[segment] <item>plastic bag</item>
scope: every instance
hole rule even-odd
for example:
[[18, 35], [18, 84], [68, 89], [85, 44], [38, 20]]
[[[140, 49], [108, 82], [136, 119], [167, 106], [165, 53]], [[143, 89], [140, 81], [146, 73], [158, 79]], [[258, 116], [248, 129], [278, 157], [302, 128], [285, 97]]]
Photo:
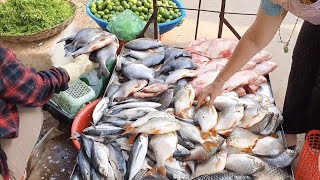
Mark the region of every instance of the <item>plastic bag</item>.
[[146, 22], [142, 20], [132, 11], [128, 9], [123, 12], [115, 15], [112, 19], [108, 26], [108, 30], [113, 34], [115, 34], [118, 38], [119, 39], [126, 41], [130, 41], [134, 39], [141, 33], [144, 28], [146, 24]]

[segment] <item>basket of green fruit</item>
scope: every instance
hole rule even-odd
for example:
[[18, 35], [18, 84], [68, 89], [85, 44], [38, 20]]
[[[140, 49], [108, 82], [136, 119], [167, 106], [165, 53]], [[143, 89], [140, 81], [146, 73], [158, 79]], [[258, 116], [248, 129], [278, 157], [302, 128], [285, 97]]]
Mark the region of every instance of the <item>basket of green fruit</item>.
[[[90, 0], [87, 4], [86, 10], [88, 14], [102, 29], [107, 30], [108, 23], [116, 13], [122, 12], [127, 9], [130, 9], [138, 15], [142, 20], [147, 21], [152, 14], [153, 10], [152, 0], [121, 0], [123, 1], [117, 0]], [[186, 12], [182, 3], [180, 0], [157, 0], [157, 5], [162, 6], [168, 7], [169, 8], [159, 7], [158, 10], [158, 14], [157, 18], [159, 25], [160, 34], [163, 34], [182, 24], [182, 23], [186, 16]]]
[[74, 18], [76, 10], [76, 6], [71, 2], [67, 0], [8, 0], [4, 3], [0, 3], [0, 39], [4, 41], [15, 42], [31, 42], [43, 40], [53, 36], [59, 33], [69, 26], [72, 22]]

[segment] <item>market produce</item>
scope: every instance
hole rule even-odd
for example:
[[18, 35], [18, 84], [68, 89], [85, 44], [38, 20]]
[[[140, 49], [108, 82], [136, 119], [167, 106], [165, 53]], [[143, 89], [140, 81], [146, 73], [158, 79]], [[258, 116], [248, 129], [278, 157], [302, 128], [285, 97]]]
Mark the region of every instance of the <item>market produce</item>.
[[[177, 69], [171, 69], [167, 72], [161, 72], [161, 67], [165, 66], [165, 61], [173, 59], [178, 62], [181, 57], [190, 58], [187, 51], [175, 49], [161, 45], [139, 51], [125, 48], [117, 59], [121, 59], [121, 64], [115, 73], [112, 82], [105, 93], [109, 95], [103, 98], [97, 105], [94, 111], [94, 125], [86, 128], [81, 138], [82, 143], [81, 150], [88, 157], [88, 161], [92, 161], [93, 146], [90, 140], [97, 142], [103, 142], [109, 153], [109, 161], [104, 167], [104, 171], [93, 166], [95, 172], [101, 174], [107, 172], [117, 179], [208, 179], [221, 177], [226, 179], [241, 178], [250, 178], [280, 177], [278, 179], [284, 179], [289, 176], [287, 172], [277, 167], [269, 166], [279, 163], [278, 167], [288, 167], [296, 156], [296, 152], [285, 149], [284, 142], [276, 137], [277, 127], [282, 123], [281, 114], [274, 104], [274, 100], [267, 95], [259, 94], [250, 94], [240, 97], [235, 91], [225, 92], [218, 96], [213, 107], [204, 106], [196, 109], [194, 86], [190, 83], [205, 66], [200, 66], [196, 69], [183, 68]], [[160, 58], [147, 66], [143, 65], [144, 58], [135, 58], [134, 62], [128, 54], [137, 52], [145, 57], [165, 54], [164, 61]], [[128, 65], [135, 67], [143, 67], [139, 74], [134, 68], [127, 68]], [[118, 162], [122, 162], [124, 157], [127, 169]], [[155, 40], [142, 39], [149, 44]], [[113, 147], [121, 151], [112, 151]], [[105, 179], [110, 175], [103, 174]], [[123, 157], [117, 161], [115, 157]], [[141, 93], [138, 98], [135, 93]], [[266, 130], [269, 134], [263, 134]]]
[[[90, 9], [91, 13], [95, 15], [97, 18], [102, 19], [107, 21], [111, 21], [113, 15], [117, 13], [122, 12], [127, 9], [131, 10], [144, 21], [147, 21], [152, 14], [153, 10], [153, 0], [126, 0], [122, 1], [118, 0], [93, 0], [90, 5]], [[157, 0], [157, 5], [166, 7], [159, 7], [158, 12], [157, 21], [160, 23], [168, 22], [178, 18], [182, 15], [177, 6], [173, 1], [169, 0]]]
[[109, 33], [100, 29], [92, 28], [86, 28], [79, 31], [76, 35], [61, 39], [58, 43], [65, 42], [64, 47], [65, 52], [65, 56], [71, 56], [75, 58], [83, 54], [89, 54], [89, 58], [91, 61], [99, 63], [98, 73], [98, 77], [100, 80], [102, 76], [107, 77], [111, 74], [110, 73], [106, 65], [107, 61], [115, 60], [117, 56], [117, 51], [119, 46], [119, 42], [115, 35]]
[[17, 0], [8, 0], [4, 3], [0, 3], [0, 34], [8, 36], [15, 35], [27, 35], [37, 33], [51, 28], [67, 20], [74, 15], [76, 9], [66, 0]]

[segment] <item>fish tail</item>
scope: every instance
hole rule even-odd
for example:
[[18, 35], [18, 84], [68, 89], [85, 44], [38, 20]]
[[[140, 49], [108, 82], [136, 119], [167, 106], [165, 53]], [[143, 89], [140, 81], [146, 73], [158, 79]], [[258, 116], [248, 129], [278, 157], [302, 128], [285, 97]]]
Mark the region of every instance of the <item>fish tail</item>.
[[146, 174], [146, 176], [154, 176], [157, 172], [157, 167], [153, 167], [153, 168], [149, 170]]
[[270, 137], [279, 138], [279, 135], [276, 133], [270, 133], [269, 135]]
[[211, 147], [215, 147], [218, 145], [216, 143], [209, 141], [205, 141], [203, 145], [206, 150], [206, 151], [210, 152], [211, 151]]
[[216, 137], [218, 134], [216, 130], [214, 129], [210, 129], [209, 131], [211, 132], [212, 136]]
[[251, 153], [252, 152], [252, 148], [244, 148], [242, 149], [241, 150], [241, 151], [247, 153]]
[[153, 128], [152, 133], [157, 135], [162, 133], [161, 132], [159, 129], [154, 129]]
[[211, 133], [209, 132], [203, 132], [202, 131], [201, 136], [203, 139], [207, 139], [207, 138], [211, 137]]
[[137, 133], [133, 133], [131, 137], [129, 138], [127, 143], [129, 144], [133, 144], [133, 143], [136, 138], [138, 134]]
[[158, 166], [158, 170], [159, 172], [162, 177], [166, 177], [166, 168], [163, 166], [159, 167]]
[[171, 156], [167, 159], [172, 163], [174, 160], [173, 156]]
[[121, 135], [124, 135], [135, 131], [135, 128], [130, 125], [131, 124], [127, 124], [124, 126], [125, 132]]

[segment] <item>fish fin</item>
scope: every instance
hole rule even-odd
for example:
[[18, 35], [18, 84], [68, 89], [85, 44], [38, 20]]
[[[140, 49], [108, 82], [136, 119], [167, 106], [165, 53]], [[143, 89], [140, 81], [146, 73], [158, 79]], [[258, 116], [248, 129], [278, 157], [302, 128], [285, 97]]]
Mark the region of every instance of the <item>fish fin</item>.
[[222, 135], [228, 136], [228, 138], [231, 134], [230, 130], [229, 132], [226, 132]]
[[171, 156], [167, 159], [172, 163], [174, 160], [173, 156]]
[[[189, 109], [185, 109], [183, 110], [182, 110], [181, 114], [182, 118], [190, 119], [190, 116], [189, 118], [188, 113]], [[191, 106], [192, 106], [192, 105], [191, 104]]]
[[275, 138], [279, 138], [279, 135], [276, 133], [270, 133], [269, 136]]
[[161, 131], [158, 129], [154, 129], [153, 128], [152, 133], [158, 135], [156, 134], [161, 134]]
[[159, 172], [162, 177], [166, 177], [166, 168], [163, 166], [162, 166], [158, 168]]
[[250, 153], [252, 152], [252, 149], [250, 148], [244, 148], [240, 150], [243, 152]]
[[137, 133], [133, 133], [131, 137], [129, 138], [127, 143], [129, 144], [133, 144], [133, 143], [136, 138], [138, 134]]
[[153, 167], [153, 168], [149, 170], [146, 174], [146, 176], [154, 176], [157, 172], [157, 167]]
[[212, 130], [208, 130], [211, 132], [212, 136], [217, 137], [218, 134], [216, 130], [214, 129], [210, 129]]
[[206, 143], [205, 141], [203, 145], [205, 149], [209, 152], [211, 151], [211, 147], [215, 147], [218, 145], [215, 143], [210, 141], [206, 141]]
[[201, 131], [201, 127], [196, 125], [194, 126], [200, 131]]
[[258, 139], [261, 139], [265, 137], [264, 135], [258, 135]]
[[202, 139], [206, 139], [210, 137], [211, 135], [211, 133], [209, 132], [203, 132], [201, 135]]
[[124, 125], [128, 127], [124, 127], [125, 131], [125, 132], [121, 134], [123, 135], [136, 131], [134, 130], [136, 129], [129, 124]]

